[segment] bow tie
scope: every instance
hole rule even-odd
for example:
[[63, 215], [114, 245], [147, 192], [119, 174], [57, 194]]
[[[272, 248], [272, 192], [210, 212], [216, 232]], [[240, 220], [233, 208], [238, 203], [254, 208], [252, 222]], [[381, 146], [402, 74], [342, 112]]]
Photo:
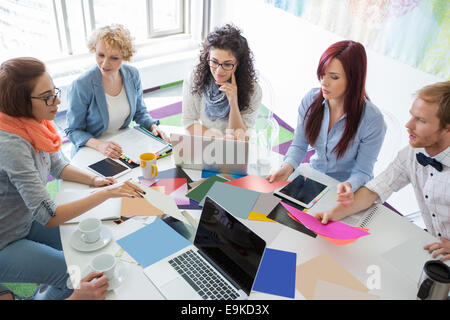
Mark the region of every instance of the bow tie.
[[418, 162], [423, 166], [431, 165], [433, 167], [440, 172], [444, 169], [443, 168], [442, 164], [433, 158], [429, 157], [428, 157], [422, 153], [417, 153], [416, 156]]

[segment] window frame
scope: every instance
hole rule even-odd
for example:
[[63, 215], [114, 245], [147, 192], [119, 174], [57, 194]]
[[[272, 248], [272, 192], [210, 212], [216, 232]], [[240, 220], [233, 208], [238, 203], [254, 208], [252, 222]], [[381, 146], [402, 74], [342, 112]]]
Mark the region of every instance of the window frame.
[[[162, 30], [160, 29], [156, 29], [153, 24], [153, 0], [145, 0], [147, 13], [146, 16], [147, 34], [146, 39], [138, 41], [137, 45], [148, 42], [154, 38], [159, 38], [169, 36], [186, 34], [190, 32], [190, 14], [191, 0], [178, 0], [177, 9], [177, 17], [178, 22], [176, 28]], [[73, 44], [71, 38], [71, 31], [69, 25], [69, 20], [66, 3], [67, 0], [52, 0], [55, 21], [60, 49], [63, 56], [74, 56]], [[82, 19], [80, 22], [83, 26], [85, 39], [96, 29], [95, 18], [94, 0], [79, 0], [81, 5]]]

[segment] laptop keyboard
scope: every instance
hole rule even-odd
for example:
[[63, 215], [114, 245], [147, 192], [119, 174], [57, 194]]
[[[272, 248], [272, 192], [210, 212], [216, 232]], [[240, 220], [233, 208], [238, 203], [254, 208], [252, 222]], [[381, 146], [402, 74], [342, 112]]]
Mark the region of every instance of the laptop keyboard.
[[226, 300], [235, 300], [238, 296], [236, 290], [229, 285], [218, 276], [216, 271], [207, 264], [195, 253], [191, 250], [189, 250], [184, 253], [168, 261], [171, 266], [182, 276], [203, 299]]

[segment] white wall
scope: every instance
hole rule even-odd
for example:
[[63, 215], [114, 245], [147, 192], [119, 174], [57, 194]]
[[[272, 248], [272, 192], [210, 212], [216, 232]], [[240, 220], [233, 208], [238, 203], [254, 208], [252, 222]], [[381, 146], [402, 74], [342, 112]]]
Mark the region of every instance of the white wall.
[[[316, 69], [321, 55], [326, 48], [333, 43], [344, 39], [343, 38], [294, 15], [266, 4], [261, 0], [229, 0], [225, 1], [213, 0], [212, 28], [231, 21], [240, 28], [247, 39], [254, 54], [257, 68], [262, 75], [270, 81], [274, 90], [275, 100], [274, 112], [295, 128], [297, 121], [297, 108], [304, 94], [311, 88], [319, 85], [316, 75]], [[385, 119], [388, 124], [388, 132], [378, 161], [375, 167], [375, 174], [380, 173], [394, 157], [399, 147], [407, 144], [407, 135], [404, 125], [409, 118], [409, 110], [413, 99], [413, 93], [424, 86], [439, 81], [445, 80], [433, 75], [429, 74], [367, 49], [368, 60], [367, 91], [370, 98], [385, 114]], [[389, 200], [404, 213], [410, 213], [418, 210], [417, 204], [410, 201], [412, 194], [412, 188], [406, 188]]]

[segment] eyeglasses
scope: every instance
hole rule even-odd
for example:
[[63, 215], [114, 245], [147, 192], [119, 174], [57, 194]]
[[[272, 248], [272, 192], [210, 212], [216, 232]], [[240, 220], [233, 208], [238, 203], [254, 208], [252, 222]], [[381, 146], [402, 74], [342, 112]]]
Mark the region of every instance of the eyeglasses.
[[56, 98], [60, 99], [61, 95], [61, 91], [59, 88], [55, 88], [55, 94], [47, 96], [48, 97], [31, 97], [31, 99], [36, 99], [45, 101], [47, 106], [53, 106], [55, 103]]
[[236, 64], [228, 63], [223, 63], [221, 64], [213, 60], [207, 60], [210, 67], [211, 67], [215, 69], [219, 67], [220, 65], [223, 69], [224, 70], [229, 71], [233, 69], [235, 65]]

